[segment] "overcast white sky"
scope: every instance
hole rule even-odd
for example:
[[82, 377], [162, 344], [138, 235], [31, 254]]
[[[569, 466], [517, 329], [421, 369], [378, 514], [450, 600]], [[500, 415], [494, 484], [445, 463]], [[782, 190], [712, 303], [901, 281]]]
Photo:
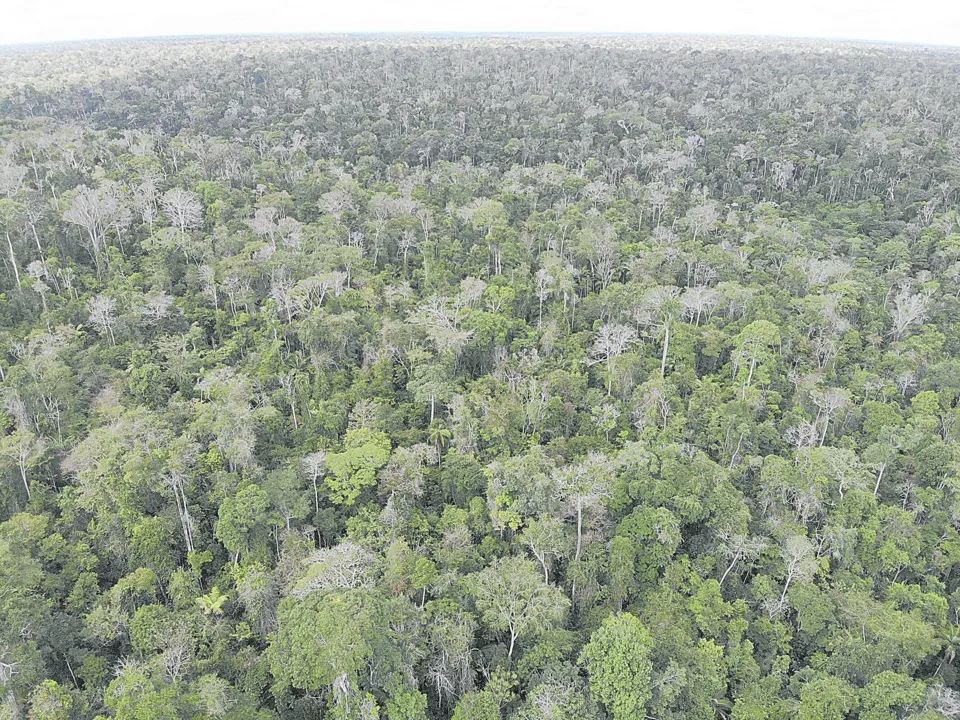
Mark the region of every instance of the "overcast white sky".
[[960, 45], [960, 2], [953, 0], [439, 0], [159, 0], [0, 0], [0, 44], [102, 38], [205, 34], [341, 32], [668, 32], [782, 35], [877, 40]]

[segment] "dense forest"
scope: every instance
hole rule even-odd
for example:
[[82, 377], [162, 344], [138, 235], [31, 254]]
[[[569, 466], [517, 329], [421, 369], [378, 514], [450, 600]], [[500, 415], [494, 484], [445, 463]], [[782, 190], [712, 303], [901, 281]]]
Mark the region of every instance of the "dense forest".
[[733, 38], [279, 38], [115, 42], [0, 49], [0, 712], [1, 720], [708, 720], [930, 720], [960, 716], [960, 50]]

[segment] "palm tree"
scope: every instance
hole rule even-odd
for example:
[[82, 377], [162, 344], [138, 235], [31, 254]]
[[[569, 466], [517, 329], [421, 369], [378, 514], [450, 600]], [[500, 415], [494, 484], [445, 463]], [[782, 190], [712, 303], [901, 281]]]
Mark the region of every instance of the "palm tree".
[[952, 625], [941, 630], [938, 634], [938, 639], [942, 645], [943, 649], [943, 655], [934, 673], [934, 677], [938, 674], [944, 664], [952, 664], [957, 655], [957, 651], [960, 646], [960, 626], [956, 625]]
[[447, 446], [448, 442], [452, 437], [452, 431], [440, 421], [435, 421], [429, 428], [428, 432], [430, 441], [435, 445], [438, 455], [438, 465], [439, 465], [442, 449]]

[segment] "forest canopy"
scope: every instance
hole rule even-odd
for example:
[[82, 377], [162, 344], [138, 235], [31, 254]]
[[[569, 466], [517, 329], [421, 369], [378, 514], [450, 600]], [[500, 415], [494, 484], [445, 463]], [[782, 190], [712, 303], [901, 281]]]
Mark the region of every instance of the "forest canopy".
[[709, 38], [276, 38], [135, 41], [0, 49], [0, 717], [4, 720], [780, 720], [929, 720], [960, 717], [960, 50], [841, 43]]

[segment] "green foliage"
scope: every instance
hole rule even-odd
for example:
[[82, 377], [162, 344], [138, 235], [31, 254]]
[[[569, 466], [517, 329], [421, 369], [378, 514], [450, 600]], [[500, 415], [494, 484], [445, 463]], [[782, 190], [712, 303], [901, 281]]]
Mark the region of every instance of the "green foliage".
[[862, 710], [859, 716], [865, 720], [894, 720], [922, 707], [926, 692], [924, 684], [907, 676], [890, 671], [884, 671], [875, 676], [862, 691]]
[[427, 696], [420, 692], [415, 691], [399, 693], [388, 700], [386, 706], [386, 720], [422, 720], [427, 717], [427, 707], [428, 701]]
[[221, 593], [218, 587], [214, 586], [209, 593], [196, 599], [196, 603], [205, 615], [219, 615], [223, 614], [223, 608], [225, 603], [228, 598], [226, 594]]
[[305, 690], [322, 690], [330, 687], [341, 677], [345, 678], [350, 687], [357, 687], [361, 671], [373, 652], [371, 641], [374, 628], [368, 626], [369, 618], [365, 595], [357, 590], [327, 594], [314, 593], [303, 598], [289, 597], [280, 603], [277, 633], [268, 653], [271, 670], [277, 681]]
[[118, 720], [176, 720], [192, 706], [193, 698], [179, 692], [177, 686], [165, 681], [160, 677], [154, 676], [144, 668], [137, 667], [128, 669], [119, 677], [107, 686], [104, 702]]
[[458, 704], [452, 716], [452, 720], [500, 720], [502, 717], [499, 704], [493, 694], [489, 691], [484, 690], [467, 694]]
[[260, 542], [267, 523], [268, 496], [262, 488], [253, 484], [240, 488], [234, 496], [224, 498], [220, 505], [216, 527], [216, 535], [228, 550], [238, 556], [243, 552], [249, 552], [251, 548]]
[[61, 687], [55, 680], [45, 680], [34, 689], [30, 697], [30, 720], [69, 720], [75, 702], [74, 698], [67, 689]]
[[589, 642], [583, 649], [582, 656], [589, 674], [591, 692], [603, 704], [616, 720], [624, 720], [644, 715], [645, 707], [652, 697], [651, 680], [653, 668], [650, 659], [653, 642], [649, 632], [637, 618], [629, 613], [620, 613], [606, 619], [592, 635]]
[[60, 720], [373, 720], [821, 719], [918, 720], [957, 716], [960, 637], [960, 215], [957, 210], [960, 92], [952, 50], [721, 39], [605, 38], [557, 39], [210, 38], [0, 51], [0, 717]]
[[857, 706], [857, 694], [854, 688], [842, 680], [828, 675], [819, 674], [805, 682], [801, 690], [796, 716], [801, 720], [842, 720], [847, 717], [848, 713]]
[[355, 504], [363, 490], [374, 485], [376, 481], [376, 470], [386, 465], [389, 458], [391, 445], [389, 438], [383, 432], [364, 429], [355, 429], [347, 432], [344, 452], [327, 454], [327, 466], [332, 474], [324, 480], [332, 501], [336, 504], [349, 506]]

